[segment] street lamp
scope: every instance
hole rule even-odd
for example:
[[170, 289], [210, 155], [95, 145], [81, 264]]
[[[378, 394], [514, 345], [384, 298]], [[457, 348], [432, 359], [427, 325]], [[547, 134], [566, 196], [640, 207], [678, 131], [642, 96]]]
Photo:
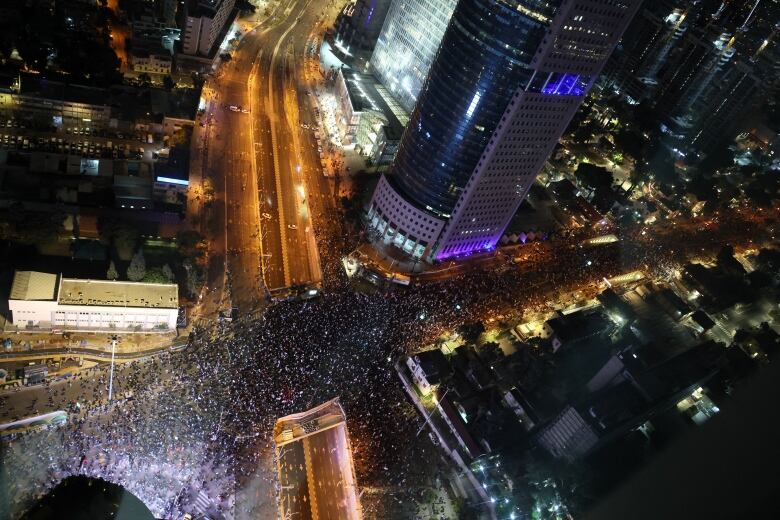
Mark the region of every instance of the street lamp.
[[117, 341], [117, 335], [113, 335], [111, 341], [112, 347], [112, 351], [110, 371], [109, 389], [108, 398], [109, 404], [112, 399], [112, 393], [113, 381], [115, 362], [115, 349]]

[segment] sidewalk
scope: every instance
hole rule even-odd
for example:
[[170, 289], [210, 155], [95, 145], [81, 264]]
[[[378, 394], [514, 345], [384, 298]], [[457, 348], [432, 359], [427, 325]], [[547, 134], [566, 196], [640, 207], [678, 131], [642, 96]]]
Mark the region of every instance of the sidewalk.
[[466, 273], [473, 270], [486, 268], [495, 269], [505, 265], [509, 262], [510, 257], [498, 250], [474, 255], [467, 260], [449, 261], [438, 264], [431, 264], [421, 259], [414, 260], [393, 245], [383, 244], [363, 244], [356, 250], [361, 256], [360, 260], [367, 268], [379, 271], [384, 276], [389, 279], [394, 275], [402, 275], [409, 276], [418, 282], [427, 282], [441, 280], [456, 275]]
[[[21, 353], [34, 355], [39, 351], [49, 352], [58, 350], [65, 351], [69, 349], [86, 349], [111, 353], [111, 338], [115, 335], [118, 339], [116, 354], [138, 354], [166, 347], [172, 344], [177, 337], [186, 337], [186, 330], [178, 334], [174, 332], [160, 333], [101, 333], [75, 332], [59, 334], [40, 332], [11, 331], [5, 330], [2, 336], [5, 344], [0, 352], [4, 354]], [[11, 342], [8, 346], [6, 340]]]

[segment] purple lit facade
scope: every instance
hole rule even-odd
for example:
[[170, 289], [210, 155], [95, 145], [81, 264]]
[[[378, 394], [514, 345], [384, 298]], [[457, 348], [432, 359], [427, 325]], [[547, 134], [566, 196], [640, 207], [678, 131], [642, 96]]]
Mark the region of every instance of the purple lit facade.
[[589, 87], [592, 78], [586, 76], [582, 76], [575, 74], [552, 74], [546, 85], [541, 90], [542, 94], [557, 95], [564, 95], [583, 96]]
[[[546, 26], [526, 51], [520, 44], [516, 56], [527, 52], [527, 61], [513, 64], [512, 86], [499, 96], [496, 91], [508, 82], [498, 82], [489, 89], [468, 83], [507, 72], [488, 60], [479, 67], [447, 69], [454, 61], [448, 54], [455, 48], [462, 54], [469, 43], [456, 41], [459, 32], [448, 30], [417, 105], [424, 104], [423, 110], [416, 106], [391, 170], [382, 177], [368, 209], [369, 226], [380, 233], [384, 244], [393, 244], [411, 256], [429, 261], [457, 259], [480, 252], [493, 251], [539, 172], [588, 92], [642, 0], [563, 0], [557, 9], [534, 11], [523, 1], [517, 11]], [[459, 3], [453, 21], [461, 14], [467, 19], [480, 13], [479, 9], [493, 9], [489, 0], [472, 0]], [[449, 88], [447, 82], [459, 74], [458, 86]], [[477, 68], [477, 80], [466, 74]], [[496, 107], [495, 117], [487, 117], [488, 111]], [[452, 136], [447, 124], [458, 128]], [[489, 75], [482, 70], [493, 66]]]
[[541, 44], [533, 60], [534, 72], [530, 80], [516, 91], [460, 196], [452, 214], [445, 224], [429, 256], [431, 260], [442, 261], [493, 250], [528, 192], [536, 177], [583, 100], [640, 4], [640, 0], [628, 0], [621, 2], [586, 0], [565, 2], [557, 12], [549, 28], [546, 43]]

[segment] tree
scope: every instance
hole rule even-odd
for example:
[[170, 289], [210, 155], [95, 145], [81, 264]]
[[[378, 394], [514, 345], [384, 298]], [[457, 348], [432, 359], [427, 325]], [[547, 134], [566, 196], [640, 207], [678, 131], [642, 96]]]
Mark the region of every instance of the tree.
[[197, 294], [200, 287], [203, 281], [203, 273], [197, 265], [193, 265], [189, 258], [183, 261], [183, 267], [186, 274], [186, 294], [191, 297]]
[[485, 328], [481, 321], [476, 321], [478, 322], [465, 323], [457, 329], [463, 338], [465, 342], [470, 343], [475, 343], [478, 339], [481, 334], [485, 332]]
[[14, 232], [14, 239], [20, 243], [30, 245], [46, 243], [56, 240], [57, 235], [62, 228], [62, 224], [65, 218], [64, 214], [60, 212], [50, 213], [28, 211], [20, 204], [14, 204], [9, 209], [9, 222], [13, 224]]
[[166, 91], [170, 91], [174, 88], [175, 84], [175, 83], [170, 75], [167, 75], [163, 77], [163, 84], [164, 88]]
[[235, 7], [243, 13], [256, 13], [256, 6], [247, 0], [237, 0]]
[[132, 281], [139, 281], [143, 279], [146, 274], [145, 258], [141, 249], [139, 249], [133, 257], [127, 270], [127, 278]]
[[503, 352], [501, 349], [499, 344], [493, 341], [490, 341], [483, 344], [479, 349], [479, 355], [484, 361], [488, 363], [492, 363], [499, 360], [503, 357]]
[[129, 256], [135, 248], [139, 235], [138, 229], [133, 225], [125, 220], [121, 220], [113, 218], [103, 219], [99, 222], [99, 233], [102, 242], [110, 244], [113, 243], [114, 247], [120, 252], [127, 251], [127, 256]]
[[106, 276], [108, 280], [117, 280], [119, 276], [119, 274], [116, 268], [115, 264], [113, 260], [111, 260], [108, 269]]
[[580, 163], [577, 168], [575, 175], [578, 179], [588, 186], [593, 189], [604, 188], [610, 188], [614, 180], [612, 174], [605, 168], [588, 163]]
[[141, 73], [138, 77], [138, 79], [141, 85], [144, 86], [148, 87], [151, 83], [151, 77], [146, 73]]
[[162, 268], [162, 273], [166, 280], [170, 283], [174, 282], [175, 278], [174, 274], [170, 266], [166, 263]]
[[202, 252], [199, 247], [201, 245], [203, 238], [197, 231], [191, 230], [186, 230], [178, 233], [176, 238], [179, 254], [185, 258], [196, 258], [202, 255]]
[[145, 274], [142, 279], [143, 282], [150, 283], [157, 283], [161, 284], [168, 283], [168, 280], [160, 267], [154, 267], [156, 268], [151, 268], [145, 272]]

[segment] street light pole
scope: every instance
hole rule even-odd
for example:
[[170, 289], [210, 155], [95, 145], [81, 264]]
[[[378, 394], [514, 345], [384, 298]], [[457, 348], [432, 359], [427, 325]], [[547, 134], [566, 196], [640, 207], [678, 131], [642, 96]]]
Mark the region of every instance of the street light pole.
[[109, 404], [112, 399], [112, 392], [114, 371], [115, 361], [115, 349], [117, 341], [116, 336], [113, 336], [111, 341], [112, 345], [112, 352], [110, 372], [109, 389], [108, 398]]
[[[415, 437], [419, 437], [419, 435], [423, 430], [435, 412], [437, 410], [434, 408], [426, 417], [416, 434]], [[443, 394], [441, 398], [442, 400], [446, 395], [449, 392], [450, 388], [447, 388]]]

